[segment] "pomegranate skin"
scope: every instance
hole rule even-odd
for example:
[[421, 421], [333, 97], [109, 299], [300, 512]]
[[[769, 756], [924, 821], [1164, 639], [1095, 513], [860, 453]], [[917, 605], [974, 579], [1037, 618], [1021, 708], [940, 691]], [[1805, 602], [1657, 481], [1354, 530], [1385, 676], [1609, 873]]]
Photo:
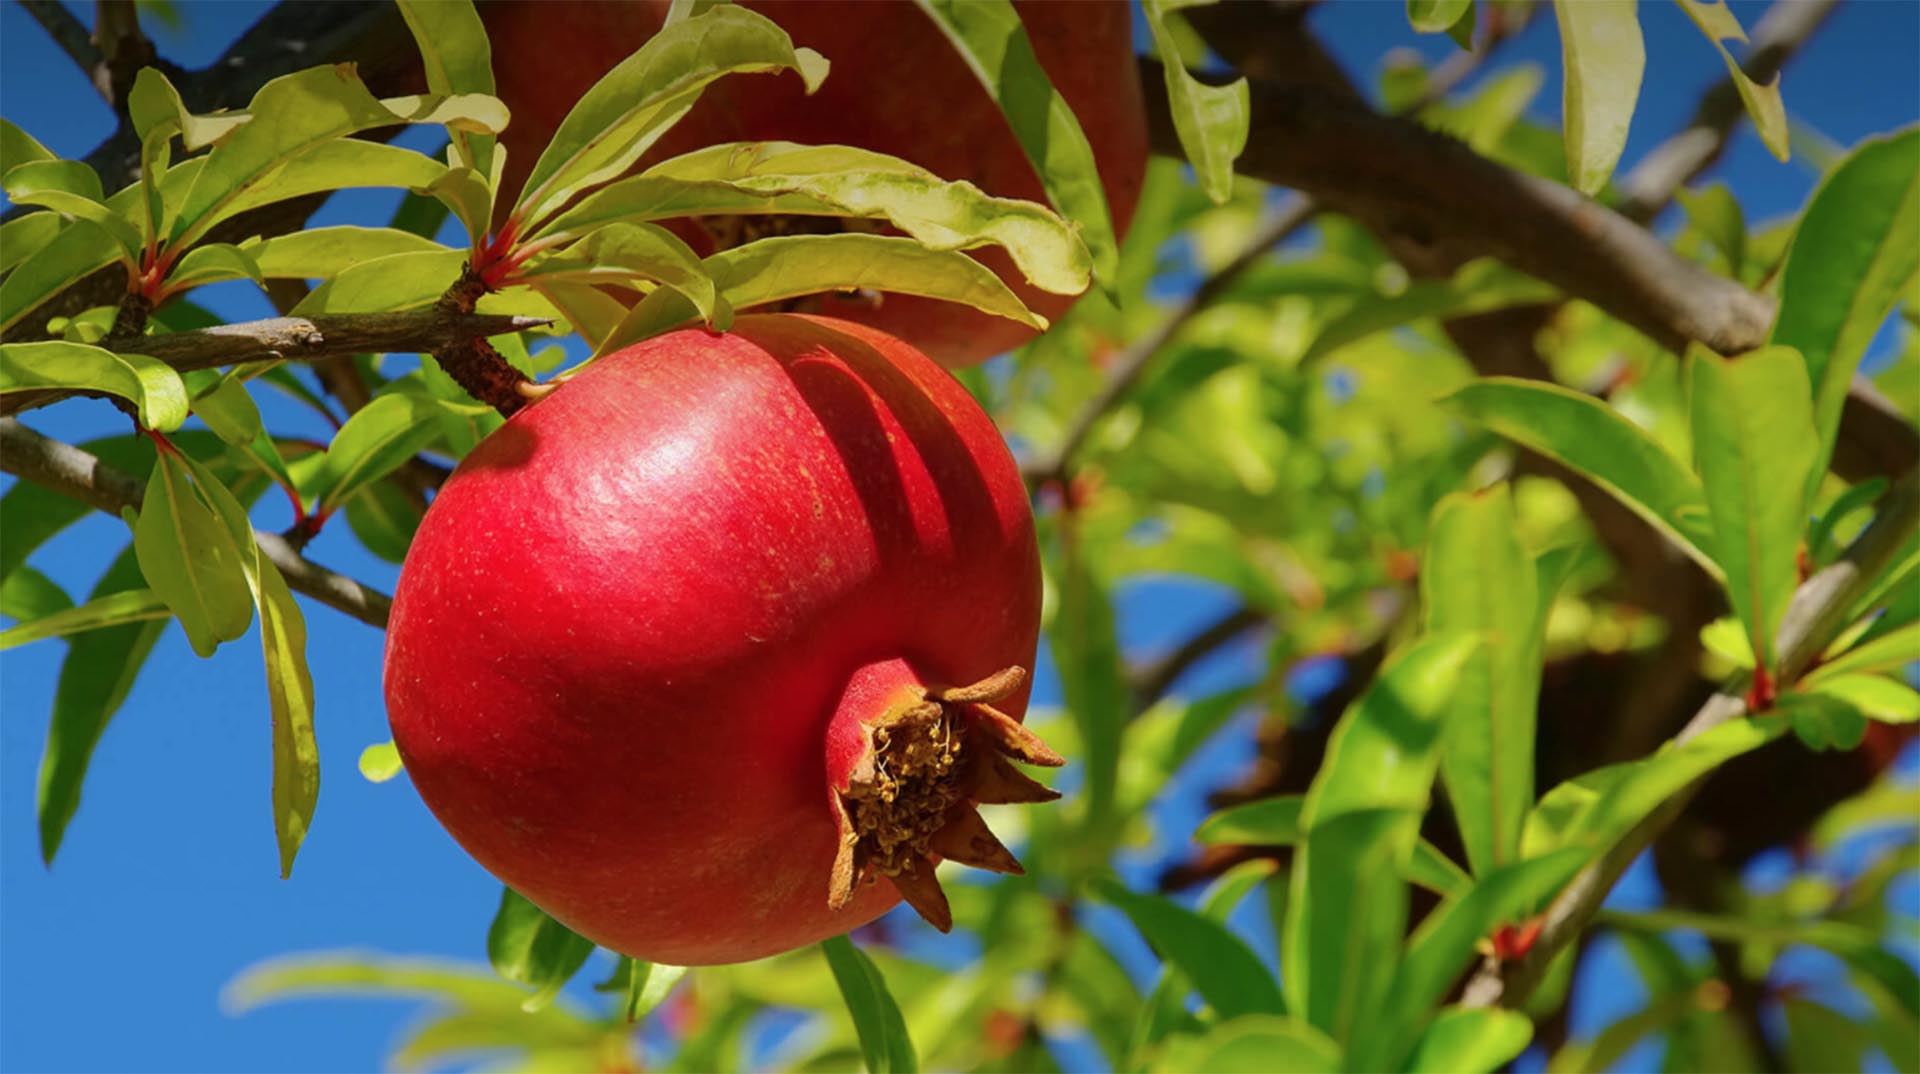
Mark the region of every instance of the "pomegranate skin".
[[[895, 155], [947, 179], [969, 181], [991, 194], [1047, 203], [1044, 188], [999, 109], [929, 17], [908, 0], [749, 0], [744, 5], [780, 24], [798, 46], [811, 47], [830, 59], [831, 73], [815, 94], [807, 96], [795, 75], [739, 75], [712, 84], [692, 111], [647, 152], [640, 166], [720, 142], [780, 140], [809, 144], [844, 144]], [[500, 140], [508, 149], [501, 204], [510, 204], [554, 130], [580, 95], [658, 30], [668, 8], [666, 0], [614, 3], [597, 0], [497, 0], [481, 9], [493, 44], [497, 92], [514, 116]], [[1124, 236], [1143, 185], [1150, 142], [1133, 44], [1131, 5], [1120, 0], [1020, 0], [1016, 5], [1041, 66], [1076, 113], [1096, 158], [1116, 230]], [[1032, 328], [960, 305], [916, 296], [883, 295], [878, 304], [823, 294], [817, 310], [896, 334], [949, 368], [976, 364], [1032, 339]], [[973, 250], [1034, 311], [1057, 320], [1076, 300], [1030, 287], [1002, 250]], [[674, 230], [704, 254], [711, 245], [699, 227], [675, 225]]]
[[[844, 727], [916, 686], [972, 683], [1013, 665], [1030, 669], [1037, 642], [1041, 580], [1028, 500], [1014, 463], [992, 422], [943, 370], [905, 344], [865, 327], [813, 316], [741, 316], [730, 334], [676, 331], [602, 359], [511, 420], [467, 457], [433, 502], [403, 566], [389, 629], [384, 686], [395, 740], [416, 789], [457, 841], [487, 869], [577, 932], [621, 953], [682, 966], [748, 960], [814, 942], [874, 919], [899, 898], [886, 882], [860, 885], [840, 911], [828, 909], [828, 881], [839, 846], [834, 793], [858, 755]], [[996, 705], [1017, 720], [1027, 703], [1025, 686]]]

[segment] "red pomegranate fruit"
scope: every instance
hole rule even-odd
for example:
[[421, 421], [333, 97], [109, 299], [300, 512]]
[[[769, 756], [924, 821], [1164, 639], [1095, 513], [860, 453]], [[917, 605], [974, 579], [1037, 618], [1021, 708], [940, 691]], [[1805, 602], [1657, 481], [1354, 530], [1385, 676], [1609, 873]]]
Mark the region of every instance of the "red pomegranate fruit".
[[1022, 726], [1040, 611], [1040, 575], [1030, 507], [1016, 467], [994, 425], [956, 381], [914, 348], [862, 325], [799, 315], [741, 316], [729, 333], [674, 331], [602, 359], [508, 421], [464, 460], [429, 509], [403, 566], [388, 633], [384, 690], [395, 741], [418, 792], [458, 842], [496, 876], [582, 935], [634, 957], [687, 966], [749, 960], [843, 933], [905, 899], [943, 931], [952, 919], [932, 866], [941, 858], [1008, 873], [1020, 867], [980, 820], [976, 804], [1045, 801], [1057, 796], [1008, 762], [1058, 766], [1062, 760]]
[[[903, 158], [949, 180], [967, 180], [991, 194], [1046, 203], [1045, 191], [1003, 115], [932, 20], [909, 0], [750, 0], [744, 6], [769, 17], [798, 44], [827, 56], [832, 71], [815, 95], [807, 96], [796, 76], [745, 75], [723, 79], [709, 87], [697, 106], [653, 147], [637, 168], [711, 144], [740, 140], [851, 145]], [[500, 139], [508, 151], [501, 204], [510, 204], [552, 133], [580, 95], [657, 31], [669, 6], [666, 0], [614, 3], [597, 0], [495, 0], [481, 9], [493, 44], [497, 91], [514, 117]], [[1132, 8], [1123, 0], [1020, 0], [1017, 8], [1043, 69], [1074, 110], [1094, 152], [1116, 229], [1123, 234], [1139, 197], [1148, 155], [1147, 125], [1132, 38]], [[958, 305], [907, 295], [884, 295], [873, 301], [825, 294], [817, 298], [818, 311], [886, 330], [952, 368], [975, 364], [1033, 337], [1026, 326]], [[1031, 287], [1004, 252], [991, 248], [973, 252], [1038, 313], [1057, 319], [1075, 300]], [[676, 228], [696, 248], [708, 253], [728, 229]]]

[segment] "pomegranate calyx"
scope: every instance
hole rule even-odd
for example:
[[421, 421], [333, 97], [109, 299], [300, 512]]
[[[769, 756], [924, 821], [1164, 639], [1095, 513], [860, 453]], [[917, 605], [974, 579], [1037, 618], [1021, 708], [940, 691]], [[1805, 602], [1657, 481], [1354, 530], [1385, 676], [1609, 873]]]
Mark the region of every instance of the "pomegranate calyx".
[[1015, 665], [964, 687], [910, 690], [904, 700], [862, 727], [867, 735], [866, 748], [834, 798], [840, 841], [830, 876], [829, 907], [839, 909], [850, 901], [856, 884], [886, 877], [917, 912], [942, 932], [951, 930], [951, 912], [934, 873], [933, 856], [1000, 873], [1022, 874], [1021, 865], [980, 818], [976, 804], [1051, 801], [1060, 795], [1020, 772], [1007, 759], [1056, 768], [1065, 760], [1020, 723], [990, 705], [1019, 691], [1026, 679], [1026, 670]]

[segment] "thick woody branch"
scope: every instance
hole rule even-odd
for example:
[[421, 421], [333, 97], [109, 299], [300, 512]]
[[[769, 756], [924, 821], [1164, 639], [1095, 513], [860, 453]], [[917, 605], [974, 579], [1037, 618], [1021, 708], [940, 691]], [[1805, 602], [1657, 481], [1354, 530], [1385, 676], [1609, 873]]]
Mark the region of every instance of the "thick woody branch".
[[[1494, 257], [1596, 305], [1674, 350], [1696, 340], [1721, 353], [1738, 353], [1764, 342], [1774, 311], [1769, 301], [1680, 257], [1644, 228], [1561, 184], [1507, 169], [1451, 138], [1407, 120], [1377, 115], [1348, 99], [1320, 91], [1254, 83], [1252, 90], [1254, 132], [1238, 167], [1246, 175], [1302, 190], [1321, 204], [1427, 246], [1437, 259], [1456, 264], [1481, 256]], [[1179, 153], [1157, 63], [1145, 59], [1150, 128], [1156, 152]]]
[[[140, 508], [144, 493], [143, 484], [133, 476], [109, 466], [86, 451], [42, 435], [12, 418], [0, 418], [0, 470], [40, 485], [117, 517], [123, 508]], [[283, 537], [256, 531], [254, 536], [261, 549], [285, 577], [290, 588], [366, 624], [385, 629], [392, 598], [361, 583], [323, 568], [302, 557]]]
[[[540, 318], [509, 315], [457, 313], [436, 307], [402, 312], [282, 317], [169, 334], [102, 341], [102, 345], [119, 352], [143, 354], [183, 371], [280, 360], [318, 361], [369, 353], [429, 353], [479, 338], [543, 326], [551, 322]], [[0, 398], [0, 413], [11, 414], [67, 396], [67, 391], [15, 392]]]
[[[1846, 624], [1846, 612], [1889, 567], [1920, 524], [1920, 473], [1910, 473], [1891, 491], [1874, 521], [1856, 540], [1841, 561], [1813, 576], [1797, 590], [1779, 632], [1780, 681], [1793, 683]], [[1549, 907], [1539, 938], [1525, 957], [1510, 963], [1486, 963], [1468, 983], [1462, 999], [1463, 1005], [1517, 1007], [1524, 1003], [1552, 960], [1591, 922], [1609, 891], [1632, 862], [1680, 815], [1704, 781], [1704, 777], [1666, 800], [1597, 861], [1579, 874]], [[1729, 683], [1704, 704], [1675, 738], [1674, 744], [1684, 743], [1724, 723], [1745, 717], [1748, 682], [1744, 677]]]
[[54, 42], [73, 62], [91, 82], [101, 59], [100, 52], [95, 46], [86, 27], [57, 0], [18, 0], [19, 4], [47, 32]]

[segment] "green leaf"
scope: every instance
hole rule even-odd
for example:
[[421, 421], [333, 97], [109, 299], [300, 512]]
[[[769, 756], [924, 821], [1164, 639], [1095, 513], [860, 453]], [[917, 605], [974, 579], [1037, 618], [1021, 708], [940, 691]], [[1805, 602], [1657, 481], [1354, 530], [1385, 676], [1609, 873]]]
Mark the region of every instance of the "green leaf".
[[8, 272], [52, 241], [67, 224], [58, 213], [47, 211], [25, 214], [0, 224], [0, 273]]
[[1098, 896], [1122, 910], [1164, 959], [1178, 968], [1201, 996], [1223, 1019], [1251, 1013], [1279, 1014], [1287, 1010], [1278, 985], [1254, 952], [1221, 923], [1158, 896], [1132, 892], [1112, 879], [1097, 879], [1094, 889]]
[[1470, 421], [1575, 470], [1595, 482], [1672, 539], [1716, 578], [1722, 573], [1707, 550], [1713, 545], [1704, 489], [1687, 467], [1636, 425], [1598, 399], [1564, 387], [1516, 378], [1488, 377], [1467, 386], [1445, 398], [1442, 403]]
[[70, 610], [74, 607], [73, 601], [62, 588], [37, 569], [23, 565], [0, 572], [0, 615], [25, 623]]
[[37, 641], [103, 629], [124, 624], [166, 619], [170, 617], [166, 605], [151, 590], [140, 589], [106, 594], [82, 605], [37, 618], [0, 632], [0, 651]]
[[178, 91], [158, 68], [147, 66], [139, 70], [128, 96], [128, 109], [135, 133], [144, 143], [157, 135], [164, 138], [179, 134], [187, 151], [194, 152], [216, 143], [253, 119], [251, 112], [226, 112], [203, 116], [192, 114]]
[[656, 282], [673, 289], [693, 304], [702, 320], [713, 322], [719, 305], [714, 283], [697, 253], [671, 232], [654, 224], [615, 223], [602, 224], [580, 241], [560, 252], [533, 260], [517, 276], [526, 282], [537, 280], [589, 285], [630, 285], [636, 279]]
[[0, 118], [0, 178], [19, 166], [29, 163], [59, 159], [54, 153], [12, 122]]
[[422, 516], [411, 500], [391, 482], [379, 481], [363, 487], [360, 493], [345, 501], [343, 509], [347, 523], [356, 537], [375, 556], [392, 563], [402, 562]]
[[1266, 1014], [1250, 1014], [1226, 1020], [1208, 1030], [1204, 1035], [1180, 1038], [1172, 1042], [1156, 1070], [1170, 1072], [1206, 1071], [1210, 1074], [1333, 1074], [1344, 1069], [1340, 1046], [1318, 1030], [1298, 1019]]
[[1007, 0], [916, 0], [948, 37], [988, 94], [997, 102], [1056, 209], [1079, 226], [1091, 256], [1094, 276], [1105, 289], [1112, 286], [1118, 270], [1118, 243], [1090, 144], [1067, 102], [1054, 88], [1038, 61], [1017, 12]]
[[1779, 696], [1775, 709], [1786, 715], [1795, 734], [1808, 749], [1816, 751], [1836, 750], [1845, 751], [1859, 746], [1867, 730], [1867, 718], [1860, 710], [1839, 698], [1824, 694], [1788, 691]]
[[1295, 861], [1281, 939], [1281, 977], [1289, 1009], [1349, 1048], [1357, 1046], [1363, 1020], [1376, 1018], [1388, 999], [1408, 915], [1406, 887], [1398, 879], [1418, 834], [1421, 812], [1405, 808], [1355, 808], [1315, 821]]
[[43, 303], [88, 275], [113, 263], [121, 254], [120, 248], [106, 230], [91, 221], [77, 221], [61, 229], [47, 243], [28, 254], [0, 282], [0, 330], [12, 329]]
[[319, 471], [304, 490], [316, 497], [316, 511], [325, 515], [354, 497], [357, 493], [398, 468], [435, 440], [440, 428], [415, 395], [397, 392], [377, 397], [350, 418], [334, 437]]
[[[1474, 11], [1474, 0], [1407, 0], [1407, 12], [1410, 25], [1418, 32], [1427, 34], [1454, 32], [1457, 25], [1464, 20], [1468, 23], [1470, 32]], [[1461, 44], [1463, 48], [1472, 49], [1470, 38]]]
[[[262, 650], [272, 724], [272, 803], [282, 879], [288, 877], [316, 808], [320, 777], [318, 751], [314, 728], [314, 690], [307, 662], [305, 620], [278, 568], [259, 550], [245, 507], [202, 464], [182, 455], [179, 460], [193, 473], [196, 488], [213, 509], [231, 547], [236, 548], [252, 602], [259, 613]], [[172, 455], [162, 451], [162, 463]]]
[[1812, 686], [1839, 676], [1864, 672], [1896, 672], [1910, 664], [1920, 662], [1920, 622], [1909, 623], [1879, 635], [1823, 662], [1800, 680], [1804, 686]]
[[1206, 85], [1194, 78], [1183, 63], [1169, 24], [1183, 21], [1164, 0], [1142, 0], [1142, 10], [1162, 63], [1172, 118], [1180, 144], [1204, 191], [1216, 205], [1223, 205], [1232, 197], [1233, 164], [1245, 147], [1250, 129], [1250, 87], [1244, 76], [1227, 85]]
[[1690, 412], [1696, 468], [1702, 478], [1714, 533], [1712, 549], [1725, 574], [1731, 604], [1746, 627], [1759, 668], [1773, 669], [1773, 643], [1798, 580], [1797, 551], [1807, 523], [1806, 490], [1816, 448], [1812, 403], [1805, 366], [1790, 347], [1770, 347], [1726, 360], [1696, 345], [1690, 350]]
[[1865, 141], [1821, 183], [1802, 214], [1780, 280], [1780, 308], [1770, 337], [1773, 343], [1797, 349], [1806, 362], [1807, 377], [1813, 387], [1818, 452], [1807, 475], [1810, 491], [1826, 472], [1849, 384], [1870, 342], [1901, 295], [1920, 275], [1920, 128], [1909, 128], [1896, 135]]
[[149, 479], [143, 506], [133, 524], [135, 550], [148, 584], [180, 621], [197, 656], [209, 657], [219, 643], [241, 637], [251, 625], [253, 610], [242, 565], [242, 552], [232, 534], [207, 501], [207, 492], [192, 482], [188, 462], [175, 451], [160, 451]]
[[660, 1003], [687, 972], [686, 967], [647, 962], [626, 958], [624, 962], [627, 976], [622, 1010], [626, 1022], [633, 1023], [640, 1021]]
[[[765, 238], [709, 256], [702, 263], [730, 307], [738, 309], [829, 291], [869, 289], [911, 294], [957, 302], [1043, 330], [1047, 319], [1029, 311], [991, 270], [960, 252], [931, 250], [908, 238], [848, 233]], [[600, 344], [595, 354], [603, 354], [688, 321], [698, 312], [677, 291], [663, 288], [647, 296]]]
[[1873, 719], [1890, 723], [1911, 723], [1920, 719], [1920, 694], [1907, 685], [1885, 676], [1864, 674], [1845, 674], [1821, 679], [1809, 687], [1814, 694], [1839, 699]]
[[912, 1074], [919, 1069], [917, 1055], [902, 1014], [878, 968], [844, 935], [825, 940], [820, 944], [854, 1025], [867, 1071], [871, 1074]]
[[[1727, 761], [1765, 745], [1786, 732], [1787, 722], [1777, 715], [1730, 721], [1680, 744], [1669, 744], [1648, 758], [1598, 771], [1606, 774], [1598, 784], [1588, 783], [1594, 792], [1568, 803], [1565, 819], [1559, 825], [1560, 838], [1539, 844], [1541, 852], [1564, 845], [1603, 849], [1613, 844], [1655, 809], [1694, 781]], [[1561, 791], [1558, 787], [1541, 802], [1543, 807]], [[1530, 852], [1536, 844], [1529, 840]]]
[[19, 165], [4, 173], [4, 189], [9, 200], [18, 205], [40, 206], [74, 219], [91, 221], [105, 229], [113, 238], [128, 261], [137, 261], [142, 245], [141, 238], [131, 222], [106, 204], [99, 177], [85, 162], [72, 160], [43, 160]]
[[1386, 808], [1425, 813], [1439, 762], [1441, 727], [1462, 674], [1483, 644], [1476, 636], [1426, 637], [1395, 658], [1342, 718], [1329, 739], [1325, 761], [1306, 794], [1301, 820], [1309, 832], [1344, 812]]
[[[94, 749], [106, 727], [124, 701], [147, 656], [167, 626], [164, 618], [111, 627], [73, 637], [59, 672], [48, 733], [38, 770], [36, 812], [42, 860], [51, 865], [62, 842], [65, 829], [79, 807], [82, 787]], [[119, 592], [144, 591], [144, 581], [132, 548], [115, 558], [93, 590], [89, 600], [103, 600]]]
[[1890, 485], [1884, 477], [1873, 477], [1851, 486], [1837, 496], [1815, 522], [1806, 539], [1808, 554], [1816, 565], [1825, 566], [1835, 562], [1844, 551], [1836, 537], [1837, 532], [1851, 537], [1857, 531], [1853, 523], [1863, 524], [1872, 513], [1871, 509]]
[[193, 400], [193, 410], [223, 442], [238, 446], [247, 445], [262, 433], [264, 427], [257, 408], [243, 383], [237, 379], [221, 378], [212, 389]]
[[433, 303], [457, 278], [467, 257], [465, 250], [442, 249], [393, 254], [352, 265], [310, 292], [291, 312], [295, 315], [335, 312], [383, 312], [415, 308]]
[[261, 637], [272, 720], [273, 764], [272, 795], [282, 878], [289, 877], [296, 854], [308, 831], [317, 801], [320, 774], [318, 752], [313, 726], [314, 690], [306, 658], [305, 620], [280, 572], [256, 547], [255, 591], [261, 622]]
[[1485, 874], [1464, 895], [1446, 900], [1423, 921], [1410, 938], [1377, 1036], [1355, 1046], [1362, 1066], [1372, 1063], [1395, 1069], [1406, 1063], [1404, 1049], [1425, 1047], [1421, 1029], [1433, 1011], [1475, 961], [1477, 943], [1503, 924], [1517, 923], [1555, 895], [1595, 854], [1587, 848], [1567, 848], [1530, 860], [1505, 864]]
[[990, 196], [966, 182], [948, 182], [900, 158], [846, 146], [806, 146], [781, 141], [719, 144], [663, 161], [634, 177], [608, 185], [542, 228], [542, 234], [578, 234], [610, 221], [640, 222], [678, 217], [738, 214], [818, 215], [882, 220], [932, 249], [953, 250], [997, 245], [1008, 251], [1030, 284], [1055, 293], [1077, 294], [1088, 286], [1088, 251], [1076, 233], [1048, 209], [1030, 202]]
[[[493, 95], [495, 86], [491, 63], [491, 45], [484, 25], [470, 2], [438, 0], [399, 0], [399, 8], [419, 48], [430, 93], [444, 95], [469, 94]], [[454, 127], [449, 132], [460, 161], [483, 177], [491, 173], [495, 142], [491, 134], [471, 132]]]
[[198, 234], [224, 220], [262, 206], [306, 195], [355, 188], [383, 187], [414, 190], [429, 187], [446, 173], [445, 166], [428, 156], [397, 146], [354, 139], [345, 139], [322, 143], [281, 164], [268, 181], [243, 189], [219, 210], [202, 219], [195, 229]]
[[1314, 364], [1345, 347], [1385, 331], [1425, 318], [1439, 318], [1503, 308], [1520, 303], [1551, 300], [1553, 290], [1493, 259], [1480, 259], [1461, 267], [1451, 280], [1417, 280], [1395, 293], [1367, 293], [1325, 323], [1299, 361], [1304, 365]]
[[[325, 953], [281, 957], [254, 965], [230, 982], [221, 994], [221, 1006], [230, 1013], [241, 1013], [269, 1002], [312, 996], [352, 996], [384, 999], [418, 998], [503, 1017], [517, 1017], [524, 994], [520, 989], [466, 963], [431, 959], [345, 955]], [[563, 1010], [551, 1009], [542, 1013], [542, 1018], [567, 1018]]]
[[1564, 73], [1563, 114], [1568, 171], [1573, 187], [1592, 196], [1604, 187], [1624, 149], [1645, 66], [1645, 54], [1635, 0], [1588, 2], [1581, 0], [1553, 0], [1562, 43]]
[[165, 289], [170, 292], [181, 291], [211, 283], [237, 279], [250, 279], [257, 283], [264, 282], [264, 277], [249, 251], [237, 245], [204, 243], [188, 251], [175, 265], [165, 280]]
[[1789, 128], [1778, 73], [1766, 86], [1759, 85], [1747, 76], [1740, 63], [1724, 45], [1725, 40], [1734, 40], [1744, 43], [1748, 40], [1736, 17], [1726, 5], [1725, 0], [1676, 0], [1720, 53], [1735, 87], [1763, 143], [1776, 158], [1783, 162], [1789, 159]]
[[1747, 231], [1743, 211], [1731, 190], [1725, 183], [1716, 183], [1697, 190], [1677, 189], [1674, 195], [1686, 212], [1693, 227], [1703, 235], [1726, 259], [1729, 277], [1740, 279], [1746, 266]]
[[101, 391], [127, 399], [136, 405], [142, 426], [166, 432], [178, 428], [188, 414], [188, 396], [178, 373], [160, 361], [141, 355], [115, 353], [92, 345], [58, 341], [0, 344], [0, 394], [41, 388], [66, 388]]
[[1480, 875], [1513, 859], [1518, 851], [1524, 816], [1534, 800], [1534, 742], [1543, 645], [1538, 613], [1537, 579], [1532, 558], [1519, 542], [1511, 497], [1503, 483], [1475, 493], [1449, 496], [1435, 508], [1426, 557], [1420, 576], [1426, 631], [1431, 634], [1479, 634], [1485, 641], [1462, 668], [1445, 719], [1442, 737], [1442, 776], [1473, 872]]
[[[1115, 820], [1122, 739], [1132, 703], [1127, 685], [1111, 595], [1082, 547], [1069, 540], [1051, 577], [1058, 591], [1051, 618], [1045, 629], [1060, 672], [1063, 702], [1081, 739], [1086, 769], [1086, 829], [1096, 850], [1088, 857], [1103, 857]], [[1081, 866], [1095, 869], [1105, 864], [1086, 861]]]
[[522, 1009], [531, 1012], [547, 1007], [580, 968], [595, 948], [592, 942], [576, 934], [510, 888], [503, 888], [502, 901], [487, 934], [488, 956], [495, 970], [502, 978], [532, 987], [536, 991], [522, 1001]]
[[1455, 1007], [1444, 1010], [1423, 1035], [1406, 1069], [1416, 1074], [1486, 1074], [1503, 1069], [1521, 1054], [1532, 1038], [1533, 1025], [1523, 1013], [1495, 1008], [1474, 1009]]
[[359, 263], [402, 253], [438, 253], [448, 249], [433, 240], [392, 228], [341, 225], [307, 229], [269, 238], [247, 249], [260, 274], [267, 278], [328, 279]]
[[363, 777], [373, 783], [384, 783], [399, 775], [405, 769], [394, 742], [390, 741], [367, 746], [358, 757], [358, 768]]
[[[209, 153], [184, 198], [172, 238], [180, 245], [191, 245], [215, 223], [244, 207], [292, 196], [283, 170], [325, 145], [366, 129], [415, 122], [441, 122], [457, 126], [487, 123], [486, 107], [462, 98], [396, 98], [389, 102], [374, 98], [348, 64], [308, 68], [270, 81], [256, 93], [247, 110], [260, 119], [233, 130]], [[354, 177], [334, 168], [335, 178], [349, 181], [342, 185], [366, 185], [363, 177]], [[438, 172], [441, 166], [426, 160]]]
[[609, 71], [571, 110], [532, 169], [513, 216], [534, 227], [582, 191], [621, 175], [642, 155], [665, 130], [687, 113], [707, 85], [728, 74], [797, 71], [810, 94], [826, 73], [826, 61], [811, 50], [794, 48], [788, 36], [772, 21], [739, 7], [726, 4], [663, 28], [632, 55]]
[[[1194, 840], [1203, 845], [1298, 845], [1302, 836], [1299, 816], [1305, 798], [1298, 794], [1258, 800], [1227, 808], [1212, 814], [1196, 830]], [[1403, 874], [1404, 879], [1443, 896], [1455, 895], [1465, 891], [1472, 880], [1441, 851], [1425, 840], [1420, 840]]]

